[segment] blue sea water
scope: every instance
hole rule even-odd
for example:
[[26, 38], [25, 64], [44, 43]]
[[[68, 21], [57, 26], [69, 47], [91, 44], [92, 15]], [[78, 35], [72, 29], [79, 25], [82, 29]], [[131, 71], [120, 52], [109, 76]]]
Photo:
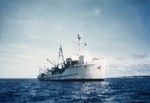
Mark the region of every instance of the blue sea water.
[[132, 103], [150, 103], [150, 77], [127, 77], [123, 78], [109, 78], [102, 82], [59, 82], [43, 81], [39, 81], [35, 79], [0, 79], [0, 103], [71, 103], [102, 103]]

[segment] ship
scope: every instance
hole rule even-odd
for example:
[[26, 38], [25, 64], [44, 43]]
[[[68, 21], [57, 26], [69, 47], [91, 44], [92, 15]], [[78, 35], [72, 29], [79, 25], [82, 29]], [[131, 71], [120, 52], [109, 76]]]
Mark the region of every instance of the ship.
[[[41, 72], [40, 70], [38, 77], [37, 75], [37, 78], [38, 80], [43, 81], [103, 81], [105, 78], [105, 67], [103, 67], [103, 65], [101, 61], [101, 59], [97, 58], [91, 58], [93, 59], [89, 61], [91, 62], [87, 62], [85, 59], [85, 55], [80, 53], [81, 49], [81, 37], [78, 33], [77, 37], [78, 41], [78, 50], [77, 57], [79, 58], [75, 59], [75, 60], [70, 57], [65, 59], [64, 58], [63, 50], [61, 45], [60, 44], [59, 50], [58, 61], [62, 60], [61, 61], [63, 62], [59, 63], [59, 62], [56, 64], [47, 58], [46, 60], [53, 65], [51, 68], [45, 68], [47, 69]], [[86, 46], [86, 43], [83, 45]]]

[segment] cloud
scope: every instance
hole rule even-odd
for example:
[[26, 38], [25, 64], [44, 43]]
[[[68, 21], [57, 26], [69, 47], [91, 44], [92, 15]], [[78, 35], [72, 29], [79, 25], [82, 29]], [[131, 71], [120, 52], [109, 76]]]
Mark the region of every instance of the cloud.
[[143, 59], [147, 57], [149, 57], [149, 55], [147, 54], [134, 54], [130, 56], [136, 59]]
[[108, 67], [106, 71], [107, 71], [107, 77], [112, 77], [127, 76], [139, 76], [143, 75], [141, 76], [146, 75], [150, 75], [150, 64], [144, 63], [140, 63], [142, 64], [135, 64], [129, 65], [125, 67], [126, 66], [120, 66], [112, 65]]
[[138, 54], [134, 55], [130, 55], [123, 57], [111, 57], [107, 58], [108, 62], [107, 66], [107, 70], [105, 71], [107, 71], [106, 75], [107, 73], [107, 77], [112, 77], [127, 76], [137, 76], [146, 75], [150, 75], [150, 59], [149, 54]]
[[116, 60], [120, 60], [121, 61], [126, 59], [122, 57], [121, 57], [117, 57]]
[[96, 7], [96, 8], [89, 9], [88, 11], [83, 11], [85, 12], [81, 14], [81, 17], [85, 18], [83, 17], [85, 17], [89, 18], [87, 17], [96, 17], [101, 15], [102, 13], [102, 9]]
[[93, 12], [95, 15], [96, 16], [101, 15], [102, 11], [101, 9], [97, 8], [96, 7], [93, 11]]

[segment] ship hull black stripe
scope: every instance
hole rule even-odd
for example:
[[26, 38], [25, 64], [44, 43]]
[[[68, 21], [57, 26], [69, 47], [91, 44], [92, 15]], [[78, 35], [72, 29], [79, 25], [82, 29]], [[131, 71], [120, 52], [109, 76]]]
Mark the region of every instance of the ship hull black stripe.
[[52, 80], [44, 79], [39, 80], [42, 81], [75, 81], [80, 82], [84, 81], [82, 82], [87, 81], [104, 81], [106, 79], [50, 79]]

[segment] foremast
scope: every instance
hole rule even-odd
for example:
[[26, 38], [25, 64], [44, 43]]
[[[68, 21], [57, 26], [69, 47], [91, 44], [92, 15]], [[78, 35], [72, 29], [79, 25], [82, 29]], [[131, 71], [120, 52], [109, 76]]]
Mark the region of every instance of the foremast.
[[78, 42], [78, 52], [79, 64], [82, 65], [84, 64], [84, 54], [81, 54], [81, 35], [80, 37], [79, 32], [77, 36]]

